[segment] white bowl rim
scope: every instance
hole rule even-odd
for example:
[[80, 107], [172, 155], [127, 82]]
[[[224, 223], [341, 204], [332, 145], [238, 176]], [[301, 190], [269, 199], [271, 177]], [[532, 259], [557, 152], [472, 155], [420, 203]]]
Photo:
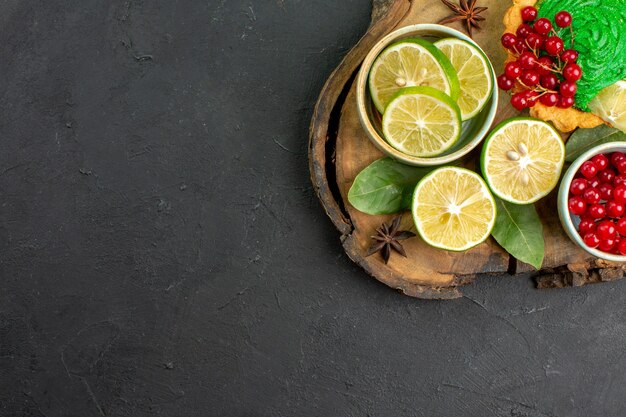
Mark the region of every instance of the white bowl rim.
[[[499, 100], [497, 82], [495, 71], [491, 62], [484, 50], [473, 40], [457, 30], [439, 24], [416, 24], [403, 27], [388, 34], [376, 43], [373, 48], [369, 51], [361, 65], [358, 75], [356, 92], [357, 100], [357, 112], [362, 125], [373, 143], [384, 153], [400, 161], [411, 165], [422, 166], [437, 166], [452, 162], [466, 155], [479, 145], [488, 133], [495, 119]], [[419, 31], [441, 32], [450, 37], [454, 37], [468, 42], [477, 47], [486, 57], [491, 71], [493, 87], [490, 106], [480, 112], [488, 111], [485, 121], [478, 131], [474, 138], [463, 147], [452, 153], [437, 157], [415, 157], [404, 154], [387, 144], [385, 140], [378, 133], [374, 127], [366, 111], [366, 98], [367, 78], [369, 74], [369, 69], [382, 50], [399, 37]]]
[[626, 142], [621, 142], [610, 142], [596, 146], [588, 150], [574, 160], [566, 172], [562, 179], [558, 194], [558, 201], [557, 205], [559, 217], [563, 227], [570, 239], [587, 252], [592, 255], [605, 260], [617, 262], [626, 262], [626, 255], [617, 255], [604, 252], [598, 249], [588, 247], [584, 242], [574, 225], [568, 208], [569, 190], [572, 181], [576, 173], [582, 164], [594, 156], [603, 153], [619, 151], [626, 152]]

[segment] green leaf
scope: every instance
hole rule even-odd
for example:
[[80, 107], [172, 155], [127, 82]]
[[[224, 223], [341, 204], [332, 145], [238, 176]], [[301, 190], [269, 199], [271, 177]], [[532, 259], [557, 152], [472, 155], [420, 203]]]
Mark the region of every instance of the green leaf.
[[409, 166], [398, 162], [390, 158], [383, 158], [375, 161], [358, 174], [348, 194], [348, 201], [357, 209], [368, 214], [391, 214], [411, 208], [412, 196], [415, 186], [420, 179], [433, 169]]
[[579, 156], [586, 151], [591, 148], [598, 145], [610, 142], [621, 141], [626, 141], [626, 134], [619, 130], [610, 127], [606, 125], [602, 125], [591, 129], [585, 129], [579, 128], [572, 134], [565, 145], [566, 153], [566, 161], [571, 162], [575, 160]]
[[519, 260], [532, 265], [537, 269], [540, 269], [544, 258], [544, 248], [543, 227], [535, 208], [532, 204], [528, 205], [517, 205], [503, 201], [496, 197], [497, 213], [496, 220], [492, 235], [499, 244], [509, 253], [514, 257]]

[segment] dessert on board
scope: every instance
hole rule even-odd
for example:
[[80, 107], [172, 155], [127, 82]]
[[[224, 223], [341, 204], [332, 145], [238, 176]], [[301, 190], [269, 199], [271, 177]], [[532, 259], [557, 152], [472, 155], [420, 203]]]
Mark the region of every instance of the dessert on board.
[[[514, 0], [513, 4], [504, 17], [505, 32], [501, 40], [508, 54], [504, 75], [508, 80], [517, 81], [509, 88], [516, 94], [527, 94], [531, 116], [551, 122], [562, 132], [569, 132], [579, 127], [590, 128], [606, 123], [625, 130], [624, 118], [624, 87], [616, 88], [626, 77], [626, 0]], [[621, 107], [612, 113], [604, 103], [622, 94]], [[523, 72], [518, 79], [513, 78], [515, 63], [519, 63]], [[522, 107], [517, 98], [513, 105]]]

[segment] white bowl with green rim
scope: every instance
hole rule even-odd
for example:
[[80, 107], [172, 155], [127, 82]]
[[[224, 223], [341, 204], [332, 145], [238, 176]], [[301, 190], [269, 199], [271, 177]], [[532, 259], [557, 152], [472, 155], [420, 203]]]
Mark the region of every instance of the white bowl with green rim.
[[605, 154], [619, 151], [620, 152], [626, 153], [626, 142], [612, 142], [599, 145], [590, 149], [578, 157], [569, 167], [562, 178], [558, 193], [558, 201], [557, 205], [559, 218], [564, 229], [569, 238], [578, 246], [593, 256], [610, 261], [619, 262], [626, 262], [626, 256], [613, 254], [602, 251], [596, 248], [592, 248], [586, 245], [578, 232], [577, 227], [580, 221], [579, 216], [571, 214], [568, 207], [569, 191], [572, 182], [575, 176], [582, 164], [598, 154]]
[[448, 164], [466, 155], [478, 146], [487, 134], [495, 118], [498, 104], [498, 91], [495, 71], [491, 63], [487, 58], [492, 79], [492, 93], [490, 98], [478, 115], [462, 124], [461, 136], [455, 144], [441, 155], [433, 157], [419, 157], [406, 154], [391, 146], [384, 138], [382, 131], [381, 115], [376, 108], [371, 98], [368, 83], [369, 74], [374, 61], [385, 48], [398, 41], [411, 38], [420, 38], [433, 42], [445, 38], [457, 38], [472, 44], [487, 57], [485, 53], [472, 39], [460, 32], [442, 25], [432, 24], [418, 24], [404, 27], [388, 34], [375, 44], [365, 58], [358, 73], [356, 90], [358, 115], [362, 126], [372, 143], [385, 154], [403, 163], [416, 166], [434, 166]]

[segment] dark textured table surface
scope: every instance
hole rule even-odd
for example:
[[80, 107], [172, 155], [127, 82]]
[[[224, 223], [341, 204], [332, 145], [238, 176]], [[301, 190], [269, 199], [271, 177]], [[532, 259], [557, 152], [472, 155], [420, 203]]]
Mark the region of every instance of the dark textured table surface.
[[343, 254], [337, 234], [313, 194], [307, 167], [307, 134], [313, 105], [326, 77], [368, 27], [370, 0], [287, 0], [261, 1], [67, 0], [63, 1], [3, 0], [0, 11], [0, 416], [81, 416], [473, 416], [626, 416], [626, 294], [626, 281], [562, 290], [538, 291], [529, 278], [496, 277], [483, 279], [465, 290], [466, 297], [448, 302], [421, 301], [402, 296], [368, 277]]

